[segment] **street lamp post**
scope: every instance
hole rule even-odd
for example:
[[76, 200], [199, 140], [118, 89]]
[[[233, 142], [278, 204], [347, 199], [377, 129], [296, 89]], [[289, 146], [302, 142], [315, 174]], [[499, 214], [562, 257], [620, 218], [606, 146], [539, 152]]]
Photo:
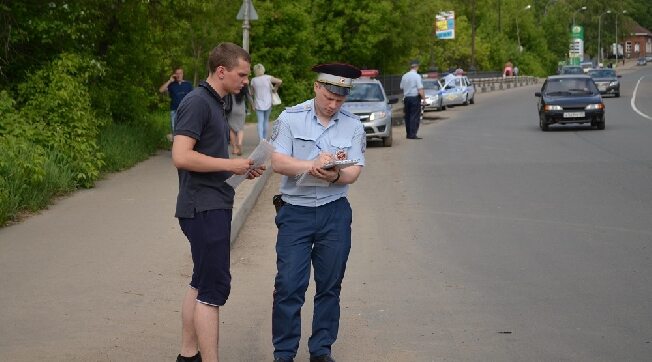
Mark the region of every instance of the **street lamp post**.
[[[616, 65], [617, 67], [618, 61], [619, 42], [618, 33], [618, 17], [619, 13], [614, 14], [616, 15], [615, 28], [616, 32], [615, 37], [616, 35], [615, 51], [615, 55]], [[623, 9], [622, 14], [626, 14], [628, 10], [624, 10]], [[623, 53], [623, 57], [624, 59], [624, 55]]]
[[[520, 39], [520, 35], [518, 18], [519, 14], [517, 12], [516, 20], [517, 34], [518, 48], [520, 53], [522, 50], [521, 42]], [[532, 6], [528, 4], [526, 7], [521, 10], [521, 11], [525, 11], [530, 9], [531, 7]]]
[[598, 66], [600, 65], [602, 56], [601, 39], [601, 19], [603, 15], [611, 13], [611, 10], [608, 10], [601, 14], [600, 14], [599, 18], [598, 47]]
[[580, 11], [584, 11], [587, 10], [587, 6], [582, 6], [582, 7], [574, 11], [573, 16], [573, 24], [572, 22], [573, 28], [576, 24], [575, 19], [576, 14]]

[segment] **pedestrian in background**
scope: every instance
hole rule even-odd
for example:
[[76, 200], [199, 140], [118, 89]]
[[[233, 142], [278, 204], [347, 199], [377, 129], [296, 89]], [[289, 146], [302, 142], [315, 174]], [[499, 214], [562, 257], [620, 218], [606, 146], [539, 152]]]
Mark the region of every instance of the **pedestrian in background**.
[[418, 73], [419, 66], [419, 62], [415, 60], [410, 63], [410, 70], [401, 77], [400, 88], [402, 89], [404, 98], [404, 118], [406, 130], [406, 135], [407, 139], [420, 139], [422, 138], [417, 136], [421, 112], [421, 105], [425, 98], [425, 94], [423, 89], [422, 78]]
[[508, 76], [513, 76], [513, 64], [510, 58], [505, 64], [504, 66], [503, 73], [503, 78], [504, 78]]
[[[312, 331], [308, 344], [311, 362], [325, 362], [334, 361], [331, 355], [331, 348], [338, 335], [340, 314], [340, 292], [351, 244], [352, 211], [347, 198], [348, 187], [358, 179], [365, 162], [366, 135], [358, 117], [340, 108], [352, 87], [352, 79], [360, 77], [360, 70], [348, 64], [323, 64], [311, 68], [319, 74], [313, 85], [315, 97], [296, 106], [288, 108], [282, 112], [276, 122], [270, 139], [275, 148], [272, 158], [273, 170], [282, 175], [280, 188], [282, 202], [275, 220], [278, 230], [276, 246], [277, 258], [277, 272], [273, 297], [272, 329], [275, 361], [293, 361], [297, 351], [301, 335], [301, 321], [300, 314], [313, 265], [316, 286]], [[306, 171], [325, 182], [326, 186], [298, 186], [295, 176]], [[357, 164], [340, 170], [336, 168], [324, 169], [323, 165], [332, 160], [345, 158], [358, 160]]]
[[230, 137], [229, 137], [232, 148], [232, 154], [237, 155], [242, 155], [242, 146], [244, 138], [244, 128], [246, 116], [246, 111], [247, 99], [249, 99], [249, 105], [254, 104], [248, 91], [248, 87], [244, 87], [239, 93], [230, 95], [231, 99], [231, 112], [227, 114], [227, 117], [230, 130]]
[[281, 79], [265, 74], [265, 67], [261, 64], [257, 64], [253, 67], [255, 76], [251, 81], [251, 85], [254, 102], [254, 107], [256, 111], [258, 124], [258, 132], [260, 140], [268, 138], [268, 125], [272, 107], [272, 92], [278, 90], [282, 83]]
[[224, 305], [230, 293], [230, 237], [234, 189], [225, 182], [232, 174], [248, 174], [248, 179], [262, 175], [264, 167], [252, 169], [253, 160], [243, 158], [229, 159], [228, 140], [229, 129], [224, 110], [224, 100], [231, 93], [238, 93], [247, 86], [250, 69], [250, 56], [244, 49], [232, 43], [221, 43], [211, 51], [208, 59], [209, 77], [184, 98], [179, 106], [172, 150], [172, 158], [175, 166], [178, 170], [179, 186], [175, 215], [184, 234], [189, 239], [193, 266], [192, 277], [182, 305], [182, 343], [177, 362], [192, 361], [218, 361], [219, 321], [219, 307]]
[[168, 93], [170, 97], [170, 116], [171, 134], [175, 133], [174, 132], [175, 121], [177, 108], [184, 97], [194, 89], [190, 82], [184, 80], [184, 73], [182, 68], [178, 66], [170, 77], [170, 79], [159, 88], [159, 93]]

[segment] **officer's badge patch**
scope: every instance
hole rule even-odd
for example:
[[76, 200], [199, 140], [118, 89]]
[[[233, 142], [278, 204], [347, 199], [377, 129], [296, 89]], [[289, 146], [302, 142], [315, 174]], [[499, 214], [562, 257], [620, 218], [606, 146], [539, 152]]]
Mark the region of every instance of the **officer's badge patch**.
[[278, 136], [280, 129], [280, 123], [277, 118], [273, 125], [272, 132], [270, 138], [270, 139], [273, 143]]

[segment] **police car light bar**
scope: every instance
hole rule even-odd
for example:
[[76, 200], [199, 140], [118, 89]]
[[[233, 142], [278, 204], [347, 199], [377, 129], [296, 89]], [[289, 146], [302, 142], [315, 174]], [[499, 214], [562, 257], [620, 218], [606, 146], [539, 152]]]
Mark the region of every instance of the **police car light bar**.
[[375, 69], [370, 70], [368, 69], [364, 69], [366, 70], [361, 70], [361, 77], [372, 78], [378, 77], [379, 71]]

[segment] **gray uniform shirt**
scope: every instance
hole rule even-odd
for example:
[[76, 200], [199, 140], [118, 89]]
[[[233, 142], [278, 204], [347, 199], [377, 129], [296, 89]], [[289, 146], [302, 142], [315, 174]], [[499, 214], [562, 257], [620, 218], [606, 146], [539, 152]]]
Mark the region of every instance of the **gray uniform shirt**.
[[411, 97], [419, 95], [418, 90], [423, 88], [422, 79], [420, 75], [418, 74], [416, 70], [411, 70], [403, 75], [400, 83], [400, 87], [403, 91], [404, 97]]
[[[182, 135], [190, 137], [197, 141], [194, 147], [195, 151], [209, 156], [228, 159], [228, 140], [229, 130], [223, 107], [224, 101], [207, 82], [201, 82], [199, 86], [185, 96], [177, 110], [177, 117], [174, 131], [176, 135]], [[224, 181], [233, 174], [229, 172], [196, 172], [178, 169], [179, 185], [175, 217], [180, 218], [192, 218], [196, 212], [217, 209], [231, 209], [233, 205], [235, 190]]]
[[[318, 120], [314, 109], [314, 98], [296, 106], [287, 108], [283, 111], [274, 125], [271, 140], [276, 152], [302, 160], [313, 160], [323, 151], [335, 154], [339, 150], [346, 152], [347, 158], [359, 161], [356, 165], [365, 166], [366, 134], [358, 116], [341, 109], [331, 119], [329, 123], [325, 128]], [[297, 186], [295, 177], [282, 176], [280, 189], [284, 201], [294, 205], [312, 207], [317, 207], [336, 200], [347, 195], [349, 185], [332, 184], [327, 187], [309, 186]]]

